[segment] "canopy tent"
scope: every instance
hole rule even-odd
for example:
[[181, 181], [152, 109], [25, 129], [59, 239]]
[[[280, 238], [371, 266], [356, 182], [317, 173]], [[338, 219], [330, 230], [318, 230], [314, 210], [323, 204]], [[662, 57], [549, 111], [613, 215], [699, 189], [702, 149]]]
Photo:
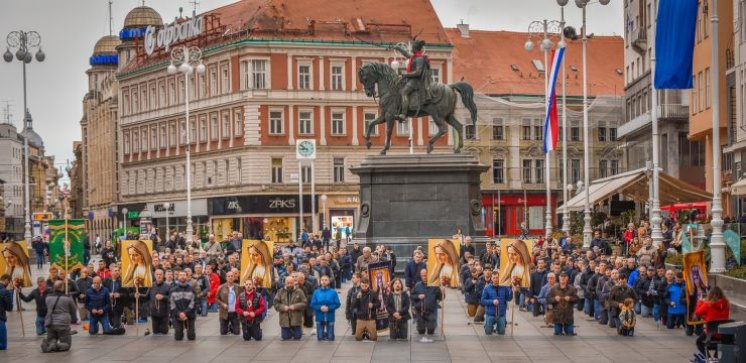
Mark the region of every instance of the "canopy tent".
[[[610, 198], [617, 193], [637, 201], [649, 201], [649, 177], [647, 168], [642, 168], [605, 178], [593, 180], [589, 188], [591, 206]], [[707, 201], [713, 199], [711, 194], [687, 183], [679, 180], [661, 171], [659, 175], [660, 185], [660, 205], [679, 203]], [[585, 192], [581, 191], [569, 200], [566, 205], [570, 211], [584, 211], [585, 199]]]
[[738, 181], [730, 186], [731, 195], [738, 196], [746, 195], [746, 178]]

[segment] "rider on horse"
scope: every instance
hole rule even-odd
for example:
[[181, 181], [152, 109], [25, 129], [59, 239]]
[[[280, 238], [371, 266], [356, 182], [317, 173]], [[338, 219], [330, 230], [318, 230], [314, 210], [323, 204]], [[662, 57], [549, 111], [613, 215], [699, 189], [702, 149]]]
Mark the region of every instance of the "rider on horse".
[[408, 58], [406, 70], [402, 75], [406, 80], [406, 84], [401, 91], [402, 101], [400, 114], [398, 118], [403, 121], [407, 119], [407, 114], [410, 104], [411, 96], [414, 92], [418, 92], [419, 108], [426, 103], [431, 100], [431, 93], [430, 88], [432, 81], [432, 77], [429, 58], [424, 53], [425, 40], [416, 40], [411, 45], [413, 53], [410, 54], [407, 50], [400, 46], [395, 47], [402, 55]]

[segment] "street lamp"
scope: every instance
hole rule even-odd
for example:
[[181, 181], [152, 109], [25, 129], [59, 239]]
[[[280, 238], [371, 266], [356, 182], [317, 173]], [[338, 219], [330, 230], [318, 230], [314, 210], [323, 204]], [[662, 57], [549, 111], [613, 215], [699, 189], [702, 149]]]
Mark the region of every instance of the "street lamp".
[[187, 216], [186, 239], [190, 244], [193, 240], [193, 231], [191, 203], [191, 134], [190, 136], [191, 128], [189, 104], [189, 77], [196, 67], [197, 74], [205, 74], [205, 66], [201, 61], [202, 55], [202, 51], [199, 47], [193, 46], [179, 46], [171, 49], [171, 63], [167, 68], [168, 74], [173, 74], [180, 72], [184, 74], [185, 80], [185, 127], [184, 131], [186, 135], [186, 182]]
[[[22, 63], [23, 77], [24, 127], [25, 132], [27, 127], [30, 127], [31, 120], [27, 105], [27, 89], [26, 64], [31, 62], [35, 57], [38, 62], [43, 62], [45, 58], [45, 54], [41, 48], [41, 36], [35, 31], [12, 31], [6, 36], [7, 46], [6, 51], [3, 56], [4, 60], [8, 63], [13, 62], [13, 54], [10, 49], [16, 50], [15, 55], [17, 60]], [[30, 219], [30, 208], [29, 157], [28, 134], [24, 135], [24, 182], [25, 224], [24, 238], [29, 244], [32, 237]], [[37, 49], [34, 57], [32, 54], [33, 49]]]
[[721, 197], [721, 162], [720, 158], [722, 154], [720, 143], [720, 117], [719, 102], [720, 94], [719, 90], [720, 80], [718, 52], [719, 52], [718, 33], [718, 25], [719, 19], [717, 7], [717, 0], [713, 0], [711, 13], [712, 31], [712, 59], [713, 89], [712, 128], [713, 177], [713, 197], [711, 209], [712, 218], [711, 222], [712, 230], [710, 245], [711, 251], [711, 273], [721, 273], [725, 271], [725, 245], [723, 239], [723, 228]]
[[169, 217], [171, 204], [168, 202], [162, 203], [166, 213], [166, 230], [164, 236], [165, 240], [168, 240], [170, 236], [170, 232]]
[[127, 216], [128, 210], [127, 208], [123, 208], [122, 211], [124, 225], [123, 223], [123, 231], [126, 239], [127, 231]]
[[[554, 45], [550, 38], [550, 35], [559, 35], [561, 40], [557, 47], [565, 47], [563, 35], [564, 22], [545, 20], [540, 21], [534, 21], [529, 24], [528, 31], [529, 38], [523, 47], [530, 53], [534, 48], [534, 42], [530, 39], [535, 36], [541, 36], [540, 48], [544, 55], [545, 109], [548, 113], [550, 100], [549, 74], [551, 66], [549, 65], [548, 56], [549, 51]], [[545, 153], [545, 169], [546, 199], [545, 226], [545, 238], [550, 239], [552, 231], [551, 187], [550, 168], [550, 154], [548, 150]]]
[[324, 228], [327, 214], [326, 211], [326, 203], [328, 199], [328, 195], [324, 194], [320, 196], [321, 210], [321, 215], [322, 217], [320, 221], [320, 229], [323, 230]]
[[[584, 154], [584, 216], [583, 239], [583, 248], [589, 248], [592, 236], [590, 206], [590, 146], [589, 142], [590, 136], [588, 111], [587, 52], [587, 44], [588, 40], [587, 31], [587, 22], [586, 9], [591, 0], [575, 0], [576, 6], [582, 9], [582, 26], [581, 30], [582, 44], [582, 59], [583, 99], [583, 132]], [[597, 0], [600, 5], [608, 5], [611, 0]], [[567, 3], [563, 0], [558, 0], [558, 4]]]

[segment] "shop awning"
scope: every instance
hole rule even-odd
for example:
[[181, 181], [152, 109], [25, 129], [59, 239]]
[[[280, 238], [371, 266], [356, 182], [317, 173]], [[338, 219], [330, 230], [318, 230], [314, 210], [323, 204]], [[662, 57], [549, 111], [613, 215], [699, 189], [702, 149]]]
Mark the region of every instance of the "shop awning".
[[[604, 201], [617, 194], [621, 194], [636, 201], [647, 201], [649, 197], [649, 180], [646, 168], [642, 168], [606, 178], [596, 180], [592, 182], [589, 188], [591, 205]], [[660, 171], [660, 204], [686, 203], [712, 200], [711, 194], [687, 183], [681, 181]], [[583, 211], [585, 201], [585, 192], [581, 191], [566, 203], [570, 211]], [[746, 195], [746, 183], [744, 189]]]
[[730, 188], [731, 195], [739, 196], [744, 195], [746, 195], [746, 179], [742, 179], [737, 182], [731, 185]]

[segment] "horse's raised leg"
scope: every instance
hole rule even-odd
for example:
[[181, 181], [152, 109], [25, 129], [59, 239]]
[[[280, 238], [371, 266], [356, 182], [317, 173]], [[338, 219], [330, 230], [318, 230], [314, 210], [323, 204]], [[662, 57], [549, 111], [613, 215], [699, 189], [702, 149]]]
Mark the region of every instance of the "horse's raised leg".
[[454, 114], [451, 114], [446, 117], [446, 122], [453, 127], [457, 134], [457, 142], [454, 146], [454, 153], [460, 153], [463, 146], [463, 127], [461, 123], [456, 119]]
[[390, 147], [392, 134], [394, 126], [395, 126], [395, 120], [393, 116], [389, 116], [391, 117], [386, 117], [386, 136], [384, 148], [380, 153], [380, 155], [386, 155], [386, 154]]
[[428, 154], [432, 152], [434, 148], [434, 142], [446, 133], [447, 129], [443, 119], [438, 115], [430, 115], [436, 124], [438, 128], [438, 132], [429, 139], [427, 150]]
[[373, 128], [380, 124], [384, 121], [384, 118], [382, 114], [377, 117], [377, 118], [370, 122], [366, 128], [365, 133], [366, 146], [369, 150], [372, 146], [372, 142], [370, 140], [370, 136], [372, 132]]

